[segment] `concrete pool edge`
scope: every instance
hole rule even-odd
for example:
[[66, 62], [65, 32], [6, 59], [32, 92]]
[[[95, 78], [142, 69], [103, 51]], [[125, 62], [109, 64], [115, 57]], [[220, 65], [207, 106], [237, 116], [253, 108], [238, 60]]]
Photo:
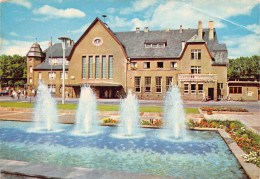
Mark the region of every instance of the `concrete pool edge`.
[[167, 179], [173, 177], [163, 176], [152, 175], [146, 174], [142, 174], [126, 172], [119, 171], [105, 170], [100, 170], [87, 168], [75, 167], [61, 166], [57, 165], [43, 164], [37, 164], [28, 162], [0, 159], [0, 164], [1, 178], [5, 178], [5, 176], [19, 177], [38, 178], [94, 178], [101, 178], [112, 179], [116, 178], [121, 179], [135, 178], [140, 179], [151, 179], [149, 178], [158, 179]]

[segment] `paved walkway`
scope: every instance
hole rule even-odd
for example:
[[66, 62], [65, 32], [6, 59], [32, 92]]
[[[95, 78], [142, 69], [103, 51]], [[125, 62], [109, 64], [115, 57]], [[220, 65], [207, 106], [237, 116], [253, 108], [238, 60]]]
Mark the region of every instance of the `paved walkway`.
[[[204, 114], [205, 119], [209, 119], [230, 120], [236, 120], [240, 121], [249, 128], [256, 132], [260, 133], [260, 111], [254, 111], [256, 112], [251, 112], [247, 115], [229, 114], [216, 114], [210, 115]], [[34, 113], [30, 111], [4, 111], [0, 110], [0, 119], [2, 120], [23, 121], [32, 121], [33, 119]], [[63, 113], [61, 110], [58, 115], [59, 122], [64, 123], [74, 123], [75, 121], [75, 114], [71, 114]], [[201, 115], [195, 114], [186, 114], [186, 120], [188, 120], [191, 118], [201, 118], [203, 117], [202, 113]], [[115, 115], [115, 114], [108, 115], [106, 111], [106, 114], [102, 113], [104, 114], [99, 113], [99, 119], [101, 120], [102, 118], [109, 117]], [[146, 116], [152, 118], [156, 116]], [[117, 116], [113, 116], [117, 118], [119, 117]]]

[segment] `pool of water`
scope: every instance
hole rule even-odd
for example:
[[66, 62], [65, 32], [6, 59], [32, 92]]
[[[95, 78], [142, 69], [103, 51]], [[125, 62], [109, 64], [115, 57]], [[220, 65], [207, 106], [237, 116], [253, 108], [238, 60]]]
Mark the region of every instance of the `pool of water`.
[[137, 173], [190, 178], [246, 178], [246, 176], [235, 158], [223, 140], [217, 132], [201, 131], [189, 131], [189, 138], [184, 140], [167, 140], [159, 138], [161, 130], [151, 129], [141, 129], [144, 137], [130, 139], [120, 138], [116, 138], [111, 135], [117, 131], [115, 127], [99, 127], [100, 133], [97, 135], [83, 136], [76, 136], [72, 134], [73, 129], [73, 125], [65, 124], [59, 124], [63, 131], [54, 133], [32, 132], [28, 132], [32, 123], [0, 121], [0, 143], [1, 149], [0, 154], [0, 158], [13, 160], [69, 166], [77, 166], [105, 170], [111, 170], [133, 172]]

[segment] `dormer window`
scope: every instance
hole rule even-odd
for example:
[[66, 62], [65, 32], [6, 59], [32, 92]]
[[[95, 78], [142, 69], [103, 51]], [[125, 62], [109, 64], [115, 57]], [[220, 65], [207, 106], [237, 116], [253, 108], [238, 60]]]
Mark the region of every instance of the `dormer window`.
[[146, 40], [144, 44], [145, 44], [145, 48], [165, 48], [166, 44], [167, 46], [167, 41], [165, 40]]

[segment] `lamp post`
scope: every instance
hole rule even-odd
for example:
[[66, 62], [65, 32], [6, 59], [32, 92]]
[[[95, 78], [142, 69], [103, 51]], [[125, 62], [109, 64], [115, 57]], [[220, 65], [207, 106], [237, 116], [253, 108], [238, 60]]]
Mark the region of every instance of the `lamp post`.
[[58, 39], [62, 41], [63, 57], [63, 64], [62, 62], [63, 66], [63, 71], [62, 78], [63, 76], [62, 85], [62, 104], [64, 104], [65, 98], [65, 50], [67, 47], [67, 41], [71, 39], [70, 38], [64, 37], [59, 37]]

